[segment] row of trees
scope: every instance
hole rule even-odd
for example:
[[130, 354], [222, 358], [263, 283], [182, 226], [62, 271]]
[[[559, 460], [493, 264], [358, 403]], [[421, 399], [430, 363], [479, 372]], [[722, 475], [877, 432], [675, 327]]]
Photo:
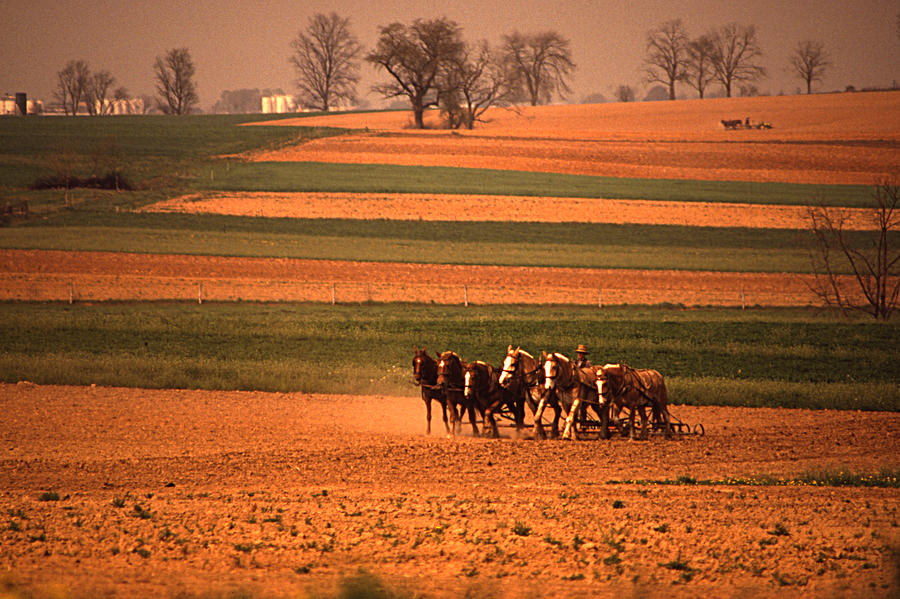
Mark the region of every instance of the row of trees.
[[[519, 32], [503, 35], [497, 48], [483, 40], [473, 44], [463, 40], [461, 27], [447, 18], [413, 20], [412, 24], [394, 23], [381, 27], [375, 48], [366, 54], [350, 27], [350, 20], [334, 14], [315, 14], [292, 42], [293, 53], [290, 59], [297, 72], [301, 104], [327, 112], [337, 103], [355, 104], [361, 59], [384, 71], [389, 80], [372, 88], [385, 99], [404, 98], [412, 107], [416, 127], [424, 127], [423, 116], [425, 109], [439, 106], [448, 127], [472, 126], [490, 106], [527, 102], [533, 105], [550, 102], [554, 95], [569, 93], [569, 79], [575, 68], [569, 40], [554, 31], [523, 34]], [[755, 26], [729, 23], [692, 40], [681, 19], [675, 19], [647, 32], [644, 72], [646, 82], [664, 85], [670, 99], [676, 99], [676, 83], [688, 84], [703, 98], [711, 85], [719, 83], [727, 97], [731, 97], [737, 86], [745, 96], [756, 92], [756, 83], [767, 74], [759, 61], [763, 55]], [[811, 91], [813, 82], [820, 81], [831, 62], [822, 42], [802, 41], [790, 57], [792, 69]], [[634, 91], [628, 86], [620, 86], [615, 95], [621, 101], [634, 101]]]
[[290, 59], [297, 71], [301, 103], [325, 111], [339, 101], [356, 102], [360, 58], [388, 74], [388, 81], [374, 86], [373, 90], [386, 99], [405, 97], [412, 109], [416, 128], [424, 127], [424, 110], [439, 106], [449, 128], [471, 127], [490, 106], [526, 101], [533, 105], [550, 100], [554, 94], [569, 92], [568, 78], [575, 67], [568, 40], [553, 31], [530, 34], [514, 33], [503, 36], [501, 45], [495, 49], [485, 39], [474, 44], [464, 41], [461, 26], [445, 17], [430, 20], [416, 19], [409, 25], [397, 22], [381, 27], [375, 48], [363, 56], [363, 49], [350, 29], [349, 20], [332, 13], [314, 15], [292, 43], [294, 51]]
[[66, 114], [76, 115], [80, 106], [83, 102], [89, 115], [105, 115], [111, 108], [109, 100], [127, 98], [128, 94], [124, 87], [118, 87], [110, 97], [111, 89], [115, 84], [115, 79], [106, 69], [92, 73], [88, 63], [83, 60], [70, 60], [57, 75], [57, 87], [53, 95], [61, 105]]
[[[57, 85], [53, 95], [67, 115], [77, 115], [82, 105], [89, 115], [105, 115], [112, 111], [112, 101], [126, 100], [130, 97], [125, 87], [119, 87], [111, 91], [117, 80], [106, 70], [92, 72], [87, 62], [83, 60], [71, 60], [57, 74]], [[156, 58], [154, 65], [154, 72], [158, 97], [156, 101], [158, 108], [166, 114], [188, 114], [197, 106], [198, 100], [194, 80], [195, 68], [189, 52], [187, 48], [175, 48]]]
[[[553, 30], [534, 33], [513, 32], [502, 36], [499, 45], [493, 48], [485, 39], [473, 44], [464, 40], [460, 26], [446, 17], [429, 20], [417, 19], [408, 25], [397, 22], [381, 27], [375, 48], [366, 54], [350, 27], [350, 20], [334, 14], [315, 14], [292, 42], [291, 62], [296, 69], [300, 103], [308, 107], [326, 111], [341, 103], [356, 104], [361, 59], [386, 72], [389, 80], [372, 88], [385, 99], [403, 98], [411, 104], [416, 126], [422, 128], [425, 108], [440, 107], [448, 127], [472, 126], [490, 106], [527, 102], [536, 106], [569, 93], [569, 79], [575, 68], [569, 40]], [[755, 26], [730, 23], [692, 39], [682, 21], [675, 18], [648, 31], [644, 61], [644, 81], [664, 85], [671, 100], [676, 99], [676, 83], [688, 84], [702, 99], [711, 85], [718, 83], [729, 98], [737, 85], [744, 96], [756, 92], [755, 83], [767, 75], [759, 60], [763, 57]], [[153, 66], [159, 109], [168, 114], [187, 114], [197, 106], [198, 99], [194, 82], [195, 67], [187, 48], [176, 48], [157, 58]], [[71, 61], [58, 74], [57, 98], [67, 114], [76, 114], [82, 101], [90, 114], [103, 114], [108, 108], [107, 95], [115, 80], [106, 70], [91, 74], [86, 61]], [[790, 65], [811, 94], [813, 82], [820, 81], [831, 62], [822, 41], [801, 41], [790, 56]], [[619, 101], [634, 101], [634, 90], [624, 84], [615, 92]], [[118, 88], [113, 99], [127, 98], [127, 90]]]
[[[762, 53], [755, 26], [730, 23], [692, 40], [680, 18], [664, 23], [648, 32], [646, 41], [645, 68], [645, 80], [649, 83], [659, 83], [666, 86], [671, 100], [675, 99], [675, 87], [678, 82], [686, 83], [696, 91], [702, 100], [710, 84], [720, 83], [727, 97], [731, 97], [735, 85], [745, 84], [754, 88], [757, 81], [766, 76], [766, 69], [758, 63]], [[822, 42], [807, 40], [799, 43], [790, 56], [790, 64], [794, 73], [807, 84], [807, 93], [811, 93], [812, 83], [821, 80], [831, 62]]]

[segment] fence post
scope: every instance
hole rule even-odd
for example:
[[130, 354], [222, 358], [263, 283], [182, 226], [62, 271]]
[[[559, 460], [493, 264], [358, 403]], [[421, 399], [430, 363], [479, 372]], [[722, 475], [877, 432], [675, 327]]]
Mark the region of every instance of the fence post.
[[602, 287], [598, 287], [598, 308], [602, 308]]
[[203, 300], [203, 290], [202, 281], [198, 283], [198, 304], [202, 304]]
[[72, 305], [74, 301], [74, 283], [70, 281], [69, 284], [69, 305]]
[[464, 306], [467, 307], [469, 306], [468, 297], [467, 285], [464, 284]]
[[335, 283], [332, 283], [331, 288], [331, 304], [335, 306], [336, 300], [336, 287]]

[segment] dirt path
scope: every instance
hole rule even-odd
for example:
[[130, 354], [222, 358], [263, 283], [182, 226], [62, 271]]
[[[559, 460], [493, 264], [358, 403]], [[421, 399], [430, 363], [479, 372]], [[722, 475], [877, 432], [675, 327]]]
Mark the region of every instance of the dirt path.
[[499, 439], [425, 437], [422, 401], [413, 398], [42, 386], [0, 385], [6, 420], [0, 431], [0, 504], [6, 523], [0, 539], [0, 567], [15, 587], [38, 596], [229, 596], [239, 590], [258, 597], [320, 596], [363, 568], [398, 588], [426, 597], [560, 597], [616, 595], [669, 596], [887, 597], [896, 592], [899, 490], [796, 486], [626, 484], [630, 480], [719, 479], [765, 475], [790, 478], [825, 469], [866, 473], [900, 466], [900, 415], [880, 413], [673, 407], [683, 421], [704, 423], [708, 435], [677, 441], [543, 441]]
[[807, 286], [810, 276], [778, 273], [737, 273], [698, 271], [650, 271], [623, 269], [584, 269], [417, 264], [202, 256], [23, 250], [0, 250], [0, 299], [33, 301], [140, 300], [172, 299], [189, 300], [317, 301], [321, 302], [402, 301], [454, 304], [532, 303], [607, 304], [644, 304], [806, 306], [815, 300]]
[[[807, 207], [699, 202], [677, 202], [634, 200], [438, 194], [308, 193], [219, 192], [184, 196], [148, 205], [142, 211], [219, 214], [256, 217], [386, 219], [440, 221], [567, 222], [765, 228], [788, 229], [806, 229], [809, 225]], [[843, 209], [847, 230], [866, 230], [876, 227], [872, 210]]]

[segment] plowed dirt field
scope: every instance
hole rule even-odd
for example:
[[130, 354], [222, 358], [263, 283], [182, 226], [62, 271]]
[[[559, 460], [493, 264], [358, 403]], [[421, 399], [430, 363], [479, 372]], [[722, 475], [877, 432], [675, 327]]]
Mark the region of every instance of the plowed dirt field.
[[900, 492], [896, 489], [750, 484], [755, 476], [786, 480], [820, 470], [867, 472], [900, 465], [900, 418], [897, 414], [788, 410], [672, 407], [682, 421], [705, 424], [707, 435], [676, 440], [534, 441], [507, 428], [499, 440], [424, 434], [422, 401], [408, 398], [40, 386], [0, 385], [5, 417], [0, 433], [0, 507], [4, 515], [0, 561], [5, 580], [40, 597], [276, 597], [323, 596], [363, 569], [409, 597], [582, 597], [597, 596], [896, 597]]
[[202, 256], [14, 250], [0, 250], [0, 299], [35, 301], [157, 300], [276, 301], [360, 302], [369, 301], [390, 302], [403, 301], [450, 304], [487, 304], [508, 303], [597, 305], [599, 301], [609, 304], [645, 304], [801, 306], [810, 305], [815, 299], [808, 286], [812, 281], [811, 276], [785, 273], [738, 273], [699, 271], [509, 267]]
[[[886, 176], [896, 176], [900, 160], [900, 92], [877, 93], [606, 104], [493, 109], [473, 131], [409, 130], [410, 113], [401, 112], [333, 115], [257, 124], [331, 126], [361, 130], [358, 134], [321, 139], [282, 149], [251, 154], [252, 160], [372, 163], [483, 168], [642, 178], [760, 181], [874, 185]], [[773, 129], [723, 130], [721, 119], [748, 118], [751, 123], [770, 122]], [[436, 113], [431, 115], [431, 126], [438, 126]]]
[[[180, 598], [333, 596], [348, 578], [374, 590], [367, 570], [405, 597], [592, 597], [596, 596], [895, 597], [898, 591], [900, 496], [897, 489], [776, 484], [823, 470], [871, 473], [900, 467], [900, 416], [880, 413], [674, 407], [676, 417], [705, 426], [708, 435], [672, 441], [535, 441], [506, 430], [501, 440], [424, 434], [422, 402], [411, 398], [40, 386], [0, 384], [0, 514], [0, 597], [176, 597]], [[488, 167], [648, 177], [871, 184], [900, 165], [900, 93], [575, 107], [497, 111], [474, 133], [410, 132], [404, 115], [347, 115], [298, 120], [295, 124], [370, 128], [370, 132], [252, 156], [258, 160], [331, 160]], [[7, 250], [0, 252], [0, 299], [235, 299], [336, 301], [541, 302], [596, 303], [599, 287], [606, 302], [805, 305], [811, 297], [799, 276], [696, 272], [505, 268], [156, 255]], [[794, 226], [791, 211], [722, 212], [722, 206], [655, 206], [634, 222], [696, 224], [709, 221], [765, 227]], [[324, 215], [382, 218], [362, 211], [367, 198], [290, 196], [284, 201], [268, 196], [248, 205], [254, 216], [300, 216], [298, 204], [308, 203]], [[253, 196], [212, 196], [156, 208], [234, 213]], [[771, 130], [723, 131], [719, 118], [772, 121]], [[639, 214], [634, 204], [616, 207]]]

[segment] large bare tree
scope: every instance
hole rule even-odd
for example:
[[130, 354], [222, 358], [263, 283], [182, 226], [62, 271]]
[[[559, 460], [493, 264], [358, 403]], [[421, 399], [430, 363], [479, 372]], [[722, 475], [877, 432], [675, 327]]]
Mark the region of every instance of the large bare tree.
[[67, 115], [77, 115], [80, 101], [87, 100], [86, 96], [90, 79], [90, 68], [84, 60], [71, 60], [57, 74], [57, 87], [53, 94], [61, 104]]
[[688, 56], [686, 63], [685, 82], [698, 92], [699, 98], [703, 99], [707, 88], [715, 79], [715, 72], [712, 61], [713, 53], [713, 45], [709, 35], [702, 35], [689, 43], [687, 48]]
[[356, 86], [359, 80], [359, 57], [363, 49], [350, 29], [350, 19], [341, 17], [333, 12], [328, 15], [320, 13], [310, 17], [306, 29], [300, 32], [291, 44], [294, 51], [290, 59], [298, 74], [297, 84], [300, 90], [299, 99], [303, 105], [327, 111], [340, 101], [357, 103]]
[[733, 85], [740, 82], [753, 83], [766, 76], [766, 69], [756, 62], [763, 55], [757, 37], [756, 27], [752, 25], [743, 26], [736, 23], [728, 23], [709, 35], [712, 46], [712, 64], [716, 80], [723, 85], [727, 97], [731, 97]]
[[811, 89], [813, 81], [821, 81], [827, 68], [831, 65], [830, 57], [825, 50], [823, 42], [806, 40], [799, 42], [790, 57], [790, 63], [796, 75], [806, 83], [807, 94], [811, 94]]
[[562, 96], [570, 92], [568, 80], [576, 65], [573, 61], [569, 40], [553, 30], [538, 33], [524, 34], [517, 32], [503, 36], [502, 51], [507, 67], [532, 106], [549, 102], [555, 94]]
[[161, 111], [166, 114], [181, 115], [189, 114], [198, 103], [198, 98], [194, 81], [195, 67], [187, 47], [170, 49], [165, 55], [157, 57], [154, 66], [154, 71], [158, 96], [157, 103]]
[[646, 42], [646, 54], [644, 59], [645, 71], [645, 83], [659, 83], [666, 86], [669, 100], [675, 100], [675, 83], [681, 81], [685, 81], [687, 76], [687, 65], [689, 57], [688, 47], [690, 42], [686, 29], [680, 19], [675, 19], [664, 23], [648, 32]]
[[424, 112], [426, 108], [438, 106], [440, 101], [440, 77], [450, 61], [456, 59], [463, 48], [461, 28], [453, 21], [443, 17], [430, 20], [417, 19], [409, 26], [396, 22], [380, 28], [380, 33], [375, 49], [366, 56], [367, 61], [385, 70], [391, 78], [390, 82], [374, 85], [373, 90], [385, 98], [406, 97], [411, 104], [416, 128], [424, 129]]
[[[851, 311], [862, 311], [878, 319], [887, 320], [897, 308], [900, 291], [900, 248], [896, 247], [897, 233], [900, 229], [900, 186], [895, 182], [883, 182], [873, 192], [874, 205], [873, 214], [874, 236], [865, 243], [855, 242], [845, 225], [847, 216], [846, 211], [840, 208], [817, 206], [809, 208], [808, 217], [815, 244], [811, 254], [815, 276], [811, 289], [827, 306], [837, 308], [845, 315]], [[851, 283], [847, 283], [840, 273], [848, 267], [852, 274]]]
[[95, 73], [89, 78], [85, 96], [89, 114], [99, 116], [109, 114], [112, 110], [112, 104], [109, 97], [110, 90], [115, 83], [115, 78], [111, 75], [109, 71], [104, 70]]
[[512, 79], [502, 63], [502, 59], [491, 48], [487, 41], [484, 40], [473, 46], [466, 44], [461, 52], [448, 62], [443, 74], [441, 86], [443, 90], [440, 107], [449, 128], [457, 128], [461, 126], [472, 129], [474, 125], [490, 107], [508, 104], [514, 92]]

